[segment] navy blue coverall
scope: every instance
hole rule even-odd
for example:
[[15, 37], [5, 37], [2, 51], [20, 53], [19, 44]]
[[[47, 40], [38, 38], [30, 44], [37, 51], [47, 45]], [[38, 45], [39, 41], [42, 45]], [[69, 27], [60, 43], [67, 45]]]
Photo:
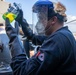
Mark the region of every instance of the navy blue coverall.
[[[19, 54], [19, 55], [14, 54], [14, 58], [13, 56], [11, 66], [12, 67], [14, 75], [54, 75], [58, 74], [56, 75], [62, 74], [60, 75], [65, 74], [71, 74], [71, 73], [73, 74], [71, 75], [76, 74], [76, 53], [75, 55], [76, 51], [76, 45], [75, 40], [72, 34], [68, 29], [68, 27], [63, 27], [61, 28], [47, 38], [46, 39], [43, 43], [37, 54], [36, 54], [32, 57], [28, 59], [26, 58], [26, 54], [24, 52]], [[17, 51], [18, 46], [19, 48], [18, 44], [15, 44], [16, 40], [14, 40], [12, 46], [11, 44], [12, 50], [13, 51]], [[35, 37], [34, 35], [33, 39], [33, 41]]]

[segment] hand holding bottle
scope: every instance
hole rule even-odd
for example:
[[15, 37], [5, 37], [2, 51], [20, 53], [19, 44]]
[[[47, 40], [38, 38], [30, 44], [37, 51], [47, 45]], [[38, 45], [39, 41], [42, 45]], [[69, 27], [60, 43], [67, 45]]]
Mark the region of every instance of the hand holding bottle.
[[14, 21], [18, 15], [19, 14], [19, 10], [21, 10], [21, 8], [20, 4], [14, 3], [13, 2], [13, 6], [12, 4], [8, 9], [7, 12], [2, 15], [4, 16], [2, 16], [5, 21], [7, 17], [8, 18], [10, 22], [10, 23]]

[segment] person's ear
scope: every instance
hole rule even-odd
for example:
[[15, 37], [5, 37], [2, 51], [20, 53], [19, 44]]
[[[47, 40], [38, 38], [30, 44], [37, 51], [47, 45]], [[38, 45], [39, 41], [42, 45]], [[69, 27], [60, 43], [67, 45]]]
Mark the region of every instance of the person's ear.
[[55, 16], [51, 18], [51, 24], [54, 25], [57, 21], [57, 17]]

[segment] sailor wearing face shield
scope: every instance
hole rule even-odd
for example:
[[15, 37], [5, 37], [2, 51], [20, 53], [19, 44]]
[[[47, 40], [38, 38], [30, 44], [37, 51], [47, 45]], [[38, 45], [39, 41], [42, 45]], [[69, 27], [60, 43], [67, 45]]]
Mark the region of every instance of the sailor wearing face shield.
[[[40, 35], [37, 35], [33, 34], [33, 33], [29, 27], [27, 22], [24, 20], [22, 14], [23, 16], [22, 10], [20, 10], [20, 11], [22, 18], [18, 18], [15, 20], [19, 22], [14, 24], [16, 25], [16, 29], [11, 26], [8, 19], [6, 19], [6, 32], [10, 40], [10, 46], [12, 50], [11, 54], [13, 53], [12, 57], [12, 61], [11, 66], [13, 70], [14, 75], [54, 75], [58, 74], [59, 75], [68, 74], [72, 75], [76, 74], [76, 45], [75, 40], [72, 34], [68, 28], [69, 27], [64, 27], [65, 17], [66, 17], [65, 10], [66, 10], [64, 6], [64, 5], [59, 2], [56, 4], [57, 6], [56, 10], [55, 7], [54, 7], [52, 2], [50, 1], [38, 1], [34, 4], [33, 8], [33, 12], [36, 14], [37, 14], [37, 18], [34, 20], [38, 20], [33, 23], [36, 24], [38, 23], [36, 22], [42, 23], [44, 30], [42, 30], [46, 33], [45, 34], [47, 37], [44, 42], [43, 39], [38, 36]], [[17, 28], [18, 23], [20, 23], [23, 31], [24, 33], [27, 37], [27, 38], [36, 44], [42, 44], [37, 53], [32, 57], [28, 59], [26, 57], [26, 53], [25, 53], [23, 48], [21, 47], [19, 43], [21, 42], [19, 41], [18, 40], [17, 30], [18, 26]], [[64, 11], [62, 10], [63, 8], [64, 10]], [[38, 43], [35, 43], [36, 42]]]

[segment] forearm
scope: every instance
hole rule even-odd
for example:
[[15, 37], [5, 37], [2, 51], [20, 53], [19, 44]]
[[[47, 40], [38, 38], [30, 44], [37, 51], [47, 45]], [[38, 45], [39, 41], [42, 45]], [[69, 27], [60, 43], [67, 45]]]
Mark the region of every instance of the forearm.
[[[25, 51], [21, 44], [22, 44], [21, 41], [19, 40], [18, 36], [16, 36], [14, 39], [12, 39], [12, 41], [10, 41], [9, 45], [10, 45], [10, 49], [11, 49], [11, 55], [12, 55], [12, 57], [18, 56], [16, 55], [25, 54]], [[10, 40], [11, 40], [11, 39]]]
[[34, 57], [29, 59], [26, 59], [26, 56], [22, 54], [23, 55], [19, 55], [13, 58], [12, 61], [11, 65], [13, 72], [14, 75], [36, 75], [36, 73], [40, 65], [39, 61]]
[[26, 36], [30, 41], [33, 36], [33, 32], [29, 26], [29, 25], [25, 19], [23, 19], [21, 23], [22, 30], [25, 36]]
[[48, 36], [41, 36], [33, 34], [33, 32], [29, 26], [25, 19], [21, 22], [22, 29], [24, 33], [24, 34], [28, 39], [32, 41], [33, 44], [37, 45], [41, 45], [43, 42], [47, 37]]

